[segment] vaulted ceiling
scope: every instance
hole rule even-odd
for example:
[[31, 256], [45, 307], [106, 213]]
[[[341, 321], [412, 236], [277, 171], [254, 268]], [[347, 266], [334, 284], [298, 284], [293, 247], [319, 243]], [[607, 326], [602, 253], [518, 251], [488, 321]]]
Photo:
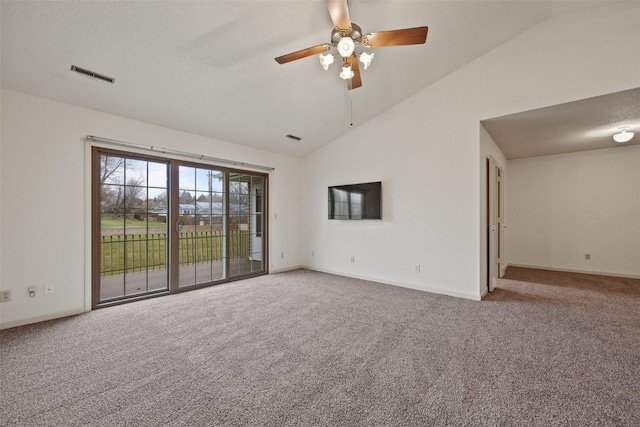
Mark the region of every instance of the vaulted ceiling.
[[[605, 1], [349, 1], [351, 20], [362, 28], [363, 33], [426, 25], [430, 27], [425, 45], [376, 48], [374, 62], [368, 70], [362, 70], [363, 87], [348, 92], [336, 65], [324, 72], [315, 56], [280, 65], [274, 61], [274, 57], [329, 41], [333, 26], [324, 0], [292, 1], [99, 1], [3, 1], [1, 7], [1, 87], [151, 123], [284, 154], [301, 157], [340, 136], [531, 27], [555, 15], [602, 5]], [[115, 78], [113, 86], [70, 72], [72, 64]], [[298, 135], [302, 141], [286, 139], [287, 134]]]

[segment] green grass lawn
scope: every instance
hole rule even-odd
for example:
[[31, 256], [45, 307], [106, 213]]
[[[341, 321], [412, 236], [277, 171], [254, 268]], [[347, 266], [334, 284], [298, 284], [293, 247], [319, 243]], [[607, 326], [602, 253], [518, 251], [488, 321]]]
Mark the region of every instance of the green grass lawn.
[[166, 227], [165, 223], [157, 221], [149, 221], [149, 222], [132, 218], [126, 218], [126, 220], [121, 217], [117, 218], [114, 218], [110, 215], [103, 215], [101, 218], [101, 228], [122, 228], [126, 221], [127, 228], [128, 227], [146, 227], [147, 225], [150, 227]]

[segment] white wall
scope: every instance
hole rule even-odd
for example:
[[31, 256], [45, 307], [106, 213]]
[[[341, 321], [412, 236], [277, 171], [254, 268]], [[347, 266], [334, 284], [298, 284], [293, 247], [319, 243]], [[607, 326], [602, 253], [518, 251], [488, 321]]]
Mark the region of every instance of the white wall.
[[[510, 226], [509, 243], [511, 264], [557, 269], [633, 276], [640, 277], [640, 145], [634, 145], [584, 152], [509, 161], [509, 180], [507, 208]], [[585, 260], [585, 254], [591, 254], [591, 261]]]
[[[2, 275], [2, 241], [3, 241], [1, 229], [2, 219], [2, 205], [3, 201], [2, 196], [3, 183], [2, 178], [2, 171], [1, 167], [2, 163], [2, 140], [3, 140], [2, 136], [1, 131], [4, 127], [3, 125], [2, 106], [2, 91], [0, 91], [0, 290], [3, 290], [2, 281], [1, 279]], [[3, 307], [0, 303], [0, 319], [1, 319]]]
[[[478, 183], [483, 177], [479, 122], [485, 119], [590, 97], [640, 86], [640, 4], [631, 2], [610, 5], [548, 20], [459, 70], [303, 159], [303, 196], [301, 246], [303, 263], [310, 268], [475, 299], [480, 299], [482, 284], [481, 260], [487, 257], [481, 242], [481, 203], [486, 196]], [[350, 222], [328, 221], [326, 187], [330, 184], [383, 180], [383, 220], [379, 222]], [[628, 67], [611, 67], [612, 61], [621, 57], [629, 59]], [[422, 265], [420, 274], [413, 271], [416, 264]], [[356, 257], [356, 263], [348, 262], [352, 255]]]
[[[87, 306], [89, 289], [87, 265], [89, 254], [85, 247], [88, 236], [89, 217], [86, 211], [89, 195], [84, 187], [89, 177], [85, 161], [86, 145], [81, 139], [88, 134], [160, 147], [275, 167], [270, 174], [270, 255], [271, 273], [300, 266], [298, 255], [299, 229], [299, 160], [242, 146], [156, 126], [116, 116], [14, 92], [2, 90], [1, 225], [1, 265], [0, 288], [12, 290], [12, 301], [0, 305], [0, 326], [7, 327], [82, 312]], [[44, 297], [41, 292], [36, 298], [28, 299], [27, 286], [36, 285], [41, 289], [45, 283], [54, 283], [55, 294]]]
[[[453, 124], [450, 112], [455, 109], [462, 116], [473, 116], [479, 92], [479, 78], [463, 70], [445, 79], [461, 89], [451, 93], [447, 84], [439, 83], [307, 157], [303, 162], [304, 177], [303, 192], [308, 200], [303, 205], [302, 247], [306, 266], [311, 268], [469, 298], [478, 296], [478, 226], [478, 121], [474, 126]], [[383, 181], [383, 221], [327, 221], [327, 185], [377, 181]], [[424, 98], [440, 99], [440, 103], [424, 102]], [[454, 127], [459, 136], [451, 139], [451, 131]], [[421, 265], [421, 273], [414, 272], [416, 264]], [[350, 263], [350, 256], [355, 256], [356, 263]]]

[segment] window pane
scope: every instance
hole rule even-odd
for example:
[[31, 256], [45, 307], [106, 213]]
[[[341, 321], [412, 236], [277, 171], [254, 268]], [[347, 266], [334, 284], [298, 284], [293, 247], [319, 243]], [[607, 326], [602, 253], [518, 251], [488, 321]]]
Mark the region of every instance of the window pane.
[[166, 163], [152, 162], [155, 187], [149, 187], [148, 172], [149, 162], [139, 159], [101, 154], [100, 159], [100, 244], [99, 248], [100, 264], [99, 302], [160, 290], [168, 290], [167, 259], [167, 206], [166, 202], [168, 167]]
[[195, 190], [195, 168], [183, 166], [179, 166], [179, 189], [182, 190], [191, 190], [191, 191]]
[[249, 195], [245, 194], [235, 194], [231, 193], [229, 199], [230, 197], [230, 204], [229, 208], [231, 214], [237, 215], [242, 214], [247, 214], [249, 211]]
[[100, 184], [122, 184], [124, 181], [124, 170], [125, 158], [119, 156], [107, 155], [100, 155]]
[[167, 186], [167, 165], [164, 163], [148, 162], [148, 183], [149, 187], [166, 188]]
[[213, 172], [207, 169], [196, 169], [196, 180], [194, 188], [197, 190], [209, 191], [210, 185], [210, 179]]
[[146, 161], [131, 159], [127, 159], [125, 163], [125, 168], [126, 184], [133, 186], [147, 186], [147, 163]]
[[224, 176], [222, 172], [211, 169], [180, 166], [180, 179], [186, 180], [178, 182], [181, 190], [179, 207], [181, 227], [179, 231], [179, 286], [183, 287], [212, 282], [225, 277], [224, 254], [225, 253], [223, 231], [225, 225], [224, 218]]
[[254, 188], [262, 188], [264, 179], [263, 178], [262, 176], [253, 176], [252, 178], [251, 176], [252, 186]]
[[211, 176], [211, 191], [218, 192], [222, 193], [224, 190], [224, 176], [223, 172], [217, 171], [211, 171], [213, 172]]

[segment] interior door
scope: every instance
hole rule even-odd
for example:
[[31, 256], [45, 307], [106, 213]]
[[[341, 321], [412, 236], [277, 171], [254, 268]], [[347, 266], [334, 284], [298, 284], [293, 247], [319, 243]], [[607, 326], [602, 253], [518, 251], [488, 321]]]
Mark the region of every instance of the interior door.
[[497, 175], [496, 185], [497, 189], [496, 191], [497, 203], [497, 230], [498, 234], [497, 239], [497, 247], [498, 277], [503, 277], [506, 269], [506, 258], [505, 254], [506, 248], [505, 244], [506, 240], [505, 208], [504, 197], [504, 172], [502, 168], [498, 167], [496, 171]]
[[499, 193], [499, 178], [500, 170], [494, 158], [490, 156], [487, 160], [487, 230], [488, 252], [487, 256], [488, 266], [488, 289], [490, 293], [495, 289], [496, 281], [500, 274], [499, 243], [500, 242], [499, 211], [500, 200], [498, 195]]

